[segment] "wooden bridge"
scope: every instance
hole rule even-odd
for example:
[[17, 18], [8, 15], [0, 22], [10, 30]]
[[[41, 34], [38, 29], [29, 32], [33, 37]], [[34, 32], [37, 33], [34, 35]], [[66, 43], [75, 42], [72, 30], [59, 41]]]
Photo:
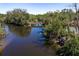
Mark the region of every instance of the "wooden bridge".
[[44, 24], [41, 22], [29, 22], [30, 25], [28, 26], [40, 27]]

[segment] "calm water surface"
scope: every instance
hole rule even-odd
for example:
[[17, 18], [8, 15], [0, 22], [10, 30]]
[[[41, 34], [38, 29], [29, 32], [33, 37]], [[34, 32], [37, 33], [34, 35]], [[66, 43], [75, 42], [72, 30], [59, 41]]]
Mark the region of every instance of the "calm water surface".
[[47, 48], [45, 45], [45, 37], [44, 37], [42, 32], [43, 30], [43, 28], [41, 27], [37, 27], [27, 28], [23, 27], [19, 26], [21, 27], [17, 26], [9, 25], [7, 26], [6, 24], [5, 29], [6, 34], [5, 43], [5, 47], [4, 47], [2, 55], [7, 56], [46, 56], [47, 55], [48, 56], [55, 55], [55, 54], [54, 50], [53, 52], [51, 48]]

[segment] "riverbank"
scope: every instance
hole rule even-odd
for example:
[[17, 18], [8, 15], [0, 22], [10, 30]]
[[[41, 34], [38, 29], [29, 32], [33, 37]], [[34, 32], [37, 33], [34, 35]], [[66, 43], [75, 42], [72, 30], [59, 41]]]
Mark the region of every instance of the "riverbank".
[[0, 27], [0, 56], [2, 53], [4, 43], [3, 40], [5, 36], [5, 35], [4, 31], [2, 27]]

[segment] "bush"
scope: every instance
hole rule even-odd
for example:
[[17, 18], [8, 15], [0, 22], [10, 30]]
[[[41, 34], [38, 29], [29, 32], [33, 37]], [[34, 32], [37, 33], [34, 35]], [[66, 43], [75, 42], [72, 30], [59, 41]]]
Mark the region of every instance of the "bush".
[[6, 17], [5, 22], [10, 24], [21, 25], [28, 25], [29, 14], [25, 11], [27, 10], [21, 9], [15, 9], [12, 11], [8, 11]]
[[65, 44], [62, 48], [58, 49], [57, 54], [57, 55], [62, 56], [79, 56], [79, 37], [75, 37], [77, 38], [73, 38], [67, 42]]

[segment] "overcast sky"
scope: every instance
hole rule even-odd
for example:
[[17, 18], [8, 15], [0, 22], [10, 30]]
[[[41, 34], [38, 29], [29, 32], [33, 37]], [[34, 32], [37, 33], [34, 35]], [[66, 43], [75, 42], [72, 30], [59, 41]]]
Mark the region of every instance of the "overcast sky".
[[72, 3], [68, 4], [70, 3], [0, 3], [0, 13], [6, 13], [8, 11], [12, 10], [16, 8], [27, 9], [27, 12], [31, 14], [41, 14], [45, 13], [49, 11], [61, 10], [65, 8], [69, 8], [67, 9], [72, 8], [73, 8], [72, 5]]

